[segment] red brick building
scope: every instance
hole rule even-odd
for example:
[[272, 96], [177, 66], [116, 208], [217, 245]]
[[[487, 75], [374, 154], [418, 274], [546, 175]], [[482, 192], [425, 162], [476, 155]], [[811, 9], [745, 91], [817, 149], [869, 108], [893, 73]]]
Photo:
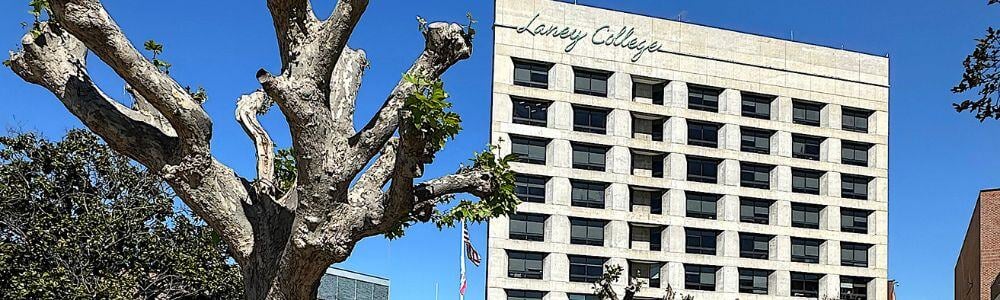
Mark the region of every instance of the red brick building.
[[965, 239], [956, 264], [954, 277], [955, 295], [955, 300], [990, 300], [995, 299], [995, 295], [1000, 295], [1000, 283], [996, 280], [1000, 270], [1000, 189], [993, 189], [981, 191], [969, 225]]

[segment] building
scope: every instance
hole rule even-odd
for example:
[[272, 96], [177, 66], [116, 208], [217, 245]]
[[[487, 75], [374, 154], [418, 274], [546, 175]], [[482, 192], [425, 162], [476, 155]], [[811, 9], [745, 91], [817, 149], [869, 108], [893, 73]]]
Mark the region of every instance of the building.
[[495, 219], [489, 224], [487, 300], [538, 299], [550, 300], [584, 299], [605, 265], [619, 265], [651, 285], [637, 295], [642, 298], [660, 297], [667, 285], [697, 299], [887, 299], [888, 61], [885, 57], [550, 0], [496, 0], [491, 139], [505, 151], [516, 153], [517, 193], [523, 201], [516, 215]]
[[389, 280], [382, 278], [338, 268], [330, 267], [321, 279], [318, 291], [318, 299], [323, 300], [389, 300]]
[[955, 300], [988, 300], [997, 299], [1000, 294], [1000, 283], [997, 279], [1000, 274], [1000, 189], [994, 189], [981, 191], [971, 218], [970, 222], [955, 268]]

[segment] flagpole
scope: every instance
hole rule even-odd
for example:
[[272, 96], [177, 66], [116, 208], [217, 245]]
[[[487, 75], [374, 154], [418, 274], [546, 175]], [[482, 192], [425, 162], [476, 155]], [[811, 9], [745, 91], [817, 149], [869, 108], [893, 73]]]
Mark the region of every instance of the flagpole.
[[[465, 233], [466, 229], [464, 219], [461, 223], [460, 238], [460, 249], [461, 257], [460, 255], [461, 277], [464, 282], [466, 273], [465, 262]], [[464, 300], [464, 293], [460, 292], [460, 300]]]

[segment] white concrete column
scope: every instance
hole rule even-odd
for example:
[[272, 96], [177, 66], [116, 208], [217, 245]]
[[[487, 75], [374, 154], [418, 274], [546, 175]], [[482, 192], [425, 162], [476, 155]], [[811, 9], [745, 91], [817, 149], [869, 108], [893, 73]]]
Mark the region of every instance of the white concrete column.
[[884, 136], [889, 134], [889, 120], [888, 113], [884, 111], [875, 111], [869, 119], [869, 132], [879, 135], [883, 135]]
[[[666, 200], [664, 207], [665, 211], [665, 215], [683, 217], [686, 215], [686, 202], [685, 191], [677, 189], [671, 189], [664, 193], [664, 196]], [[680, 236], [684, 236], [682, 231]]]
[[622, 146], [613, 146], [608, 151], [606, 155], [606, 171], [615, 174], [631, 174], [631, 152], [629, 148]]
[[552, 90], [572, 93], [574, 90], [574, 72], [572, 66], [563, 64], [555, 64], [549, 71], [549, 89]]
[[840, 290], [840, 276], [835, 274], [827, 274], [820, 279], [819, 289], [819, 299], [838, 299], [840, 296], [839, 292]]
[[718, 255], [725, 257], [739, 257], [739, 236], [737, 231], [726, 230], [719, 233], [718, 238], [718, 244], [719, 248], [718, 251]]
[[632, 134], [632, 117], [629, 111], [621, 109], [615, 109], [610, 112], [608, 118], [607, 123], [608, 135], [616, 136], [620, 137], [631, 138]]
[[616, 72], [611, 75], [608, 84], [608, 92], [609, 98], [629, 101], [632, 99], [632, 80], [628, 73], [620, 72]]
[[[488, 287], [486, 294], [487, 294], [486, 299], [507, 299], [506, 293], [503, 288], [495, 287]], [[542, 300], [549, 300], [548, 295]], [[553, 300], [566, 300], [564, 299], [550, 299]], [[551, 292], [548, 294], [552, 294]], [[491, 269], [492, 271], [492, 266]]]
[[836, 172], [827, 172], [821, 176], [820, 181], [820, 196], [841, 197], [841, 174]]
[[719, 131], [719, 149], [724, 149], [736, 151], [740, 151], [741, 147], [741, 142], [740, 129], [738, 125], [732, 124], [724, 124]]
[[[568, 300], [568, 294], [564, 292], [560, 292], [550, 291], [552, 292], [548, 292], [543, 296], [542, 300]], [[495, 298], [498, 299], [506, 299], [505, 297], [503, 298]], [[493, 298], [488, 298], [491, 299], [495, 299]]]
[[834, 129], [842, 129], [842, 106], [837, 104], [826, 104], [824, 111], [825, 115], [821, 115], [825, 118], [824, 126]]
[[723, 114], [734, 115], [741, 115], [742, 108], [741, 93], [739, 90], [731, 89], [725, 89], [719, 96], [719, 113]]
[[782, 166], [780, 165], [775, 167], [772, 171], [772, 179], [771, 186], [773, 190], [785, 192], [791, 192], [792, 182], [792, 174], [791, 167], [787, 166]]
[[839, 266], [841, 261], [840, 258], [840, 253], [841, 249], [839, 241], [829, 240], [825, 240], [820, 247], [820, 264]]
[[790, 132], [784, 131], [777, 131], [772, 137], [772, 143], [771, 154], [784, 157], [792, 157], [792, 136]]
[[[669, 225], [666, 230], [670, 239], [666, 239], [662, 242], [666, 243], [665, 247], [669, 252], [676, 253], [685, 253], [685, 231], [683, 226], [679, 225]], [[683, 285], [683, 278], [681, 282]], [[680, 273], [683, 274], [683, 271]]]
[[[493, 120], [505, 123], [509, 123], [512, 122], [513, 114], [513, 104], [509, 95], [505, 94], [495, 93], [493, 95], [493, 106], [494, 106], [492, 110]], [[550, 119], [552, 115], [551, 113], [547, 115]]]
[[666, 156], [664, 167], [665, 174], [665, 178], [682, 181], [686, 180], [687, 174], [687, 167], [686, 158], [684, 154], [678, 153], [671, 153]]
[[884, 236], [888, 234], [888, 213], [885, 211], [875, 211], [869, 214], [868, 226], [869, 226], [868, 230], [869, 234]]
[[[667, 265], [668, 272], [666, 272], [666, 283], [673, 287], [676, 289], [683, 289], [685, 281], [684, 276], [685, 273], [683, 264], [678, 262], [668, 262]], [[662, 277], [665, 274], [661, 274]]]
[[772, 205], [771, 216], [771, 224], [778, 226], [787, 227], [791, 227], [791, 202], [787, 201], [777, 201]]
[[773, 273], [774, 280], [769, 280], [769, 288], [772, 292], [772, 294], [781, 297], [786, 297], [790, 296], [790, 272], [786, 270], [778, 270]]
[[774, 238], [776, 246], [775, 257], [777, 261], [787, 262], [791, 261], [791, 240], [789, 236], [775, 236]]
[[629, 188], [627, 184], [617, 183], [612, 183], [606, 191], [606, 200], [607, 208], [616, 211], [629, 211], [630, 206], [629, 195]]
[[674, 116], [667, 119], [664, 123], [664, 141], [669, 143], [678, 144], [686, 144], [688, 139], [687, 134], [687, 121], [685, 118], [679, 117]]
[[558, 244], [570, 244], [570, 231], [571, 225], [568, 217], [564, 215], [552, 215], [548, 217], [547, 223], [552, 225], [546, 228], [545, 237], [546, 241]]
[[626, 221], [615, 220], [609, 222], [605, 229], [605, 247], [614, 248], [625, 249], [629, 248], [629, 225]]
[[548, 183], [546, 185], [546, 201], [551, 204], [563, 206], [571, 206], [571, 192], [572, 188], [570, 179], [562, 177], [554, 177], [549, 179]]
[[507, 239], [509, 236], [509, 216], [500, 216], [490, 220], [490, 226], [488, 226], [488, 238]]
[[496, 55], [494, 56], [493, 71], [494, 75], [493, 81], [509, 85], [513, 85], [514, 67], [513, 61], [510, 56]]
[[487, 278], [506, 278], [508, 271], [508, 258], [505, 249], [497, 248], [488, 248], [489, 255], [489, 259], [487, 259], [488, 271]]
[[888, 178], [882, 177], [873, 178], [869, 184], [869, 201], [888, 202]]
[[870, 166], [880, 169], [888, 169], [888, 147], [883, 144], [876, 144], [871, 147], [868, 152], [869, 152], [868, 160]]
[[772, 110], [774, 115], [776, 115], [775, 120], [782, 122], [791, 123], [793, 118], [793, 110], [792, 99], [788, 97], [777, 97], [773, 104]]
[[549, 253], [546, 257], [543, 266], [543, 280], [548, 281], [569, 282], [569, 264], [568, 255], [561, 253]]
[[573, 109], [571, 104], [567, 102], [557, 101], [550, 104], [547, 116], [547, 121], [548, 127], [561, 130], [573, 131]]
[[717, 273], [717, 291], [725, 293], [737, 293], [739, 290], [739, 275], [737, 267], [733, 266], [723, 266]]
[[687, 107], [688, 88], [686, 82], [675, 81], [671, 81], [665, 86], [664, 95], [664, 105], [672, 107]]
[[719, 178], [718, 183], [723, 185], [730, 186], [739, 186], [740, 182], [740, 164], [738, 160], [727, 159], [720, 162], [718, 170], [718, 176]]
[[841, 224], [840, 220], [841, 212], [841, 208], [836, 206], [826, 206], [821, 212], [821, 228], [826, 230], [838, 232], [841, 231]]
[[832, 138], [826, 138], [821, 145], [821, 158], [825, 161], [840, 164], [842, 159], [842, 147], [840, 139]]
[[739, 201], [739, 197], [734, 195], [724, 195], [718, 202], [717, 209], [718, 207], [718, 219], [722, 221], [737, 222], [739, 221], [740, 206]]
[[546, 161], [549, 166], [561, 168], [572, 168], [572, 147], [570, 141], [566, 140], [551, 140], [548, 145], [546, 153], [547, 153]]
[[877, 244], [872, 246], [869, 250], [869, 267], [873, 267], [879, 269], [887, 269], [888, 260], [887, 259], [888, 249], [887, 244]]

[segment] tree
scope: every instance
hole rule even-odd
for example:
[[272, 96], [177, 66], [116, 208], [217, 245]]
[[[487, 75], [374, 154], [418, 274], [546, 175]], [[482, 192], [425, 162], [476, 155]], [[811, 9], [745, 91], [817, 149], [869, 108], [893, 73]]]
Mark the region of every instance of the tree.
[[[76, 116], [111, 147], [164, 178], [183, 202], [217, 232], [242, 270], [247, 299], [313, 299], [321, 276], [330, 264], [346, 260], [359, 240], [375, 235], [399, 236], [410, 223], [435, 221], [440, 226], [452, 225], [458, 220], [481, 221], [514, 210], [513, 177], [506, 165], [508, 158], [495, 156], [491, 148], [475, 156], [471, 165], [446, 176], [419, 182], [425, 164], [432, 163], [435, 154], [460, 128], [460, 117], [448, 110], [450, 103], [438, 77], [454, 64], [471, 56], [473, 32], [471, 17], [468, 25], [418, 20], [426, 46], [374, 116], [358, 131], [354, 127], [356, 95], [368, 62], [364, 51], [345, 46], [367, 6], [368, 0], [338, 0], [329, 18], [320, 21], [313, 11], [309, 0], [267, 0], [279, 48], [281, 71], [275, 74], [261, 68], [256, 75], [261, 88], [237, 99], [236, 118], [255, 145], [257, 177], [253, 180], [244, 179], [211, 155], [212, 119], [201, 106], [207, 93], [184, 88], [169, 75], [170, 65], [157, 56], [164, 50], [154, 42], [147, 47], [154, 55], [153, 60], [142, 55], [98, 0], [32, 0], [36, 18], [18, 51], [5, 62], [20, 78], [48, 89]], [[274, 167], [274, 143], [256, 118], [275, 103], [289, 125], [294, 153], [295, 180], [287, 190], [278, 188]], [[91, 51], [122, 78], [135, 101], [131, 109], [106, 95], [88, 76], [85, 55]], [[450, 211], [437, 211], [435, 207], [463, 192], [480, 198], [479, 202], [463, 201]]]
[[176, 299], [210, 298], [227, 299], [239, 297], [243, 290], [238, 268], [227, 261], [226, 247], [212, 230], [195, 218], [173, 208], [173, 198], [160, 178], [132, 164], [129, 159], [98, 143], [97, 137], [85, 131], [76, 130], [68, 133], [63, 141], [51, 142], [31, 133], [0, 138], [0, 207], [0, 295], [7, 299]]
[[[617, 265], [606, 265], [602, 276], [594, 283], [592, 287], [595, 296], [602, 300], [617, 300], [619, 299], [613, 285], [620, 279], [624, 271], [624, 267]], [[621, 300], [633, 300], [638, 292], [641, 291], [646, 283], [634, 277], [629, 277], [627, 284], [624, 288], [624, 293]], [[694, 300], [695, 298], [690, 295], [681, 295], [674, 290], [672, 286], [668, 284], [661, 299], [664, 300]]]
[[[957, 93], [975, 92], [975, 97], [953, 104], [957, 112], [967, 111], [975, 113], [975, 117], [981, 121], [988, 119], [1000, 119], [1000, 80], [1000, 31], [989, 27], [984, 38], [978, 39], [976, 46], [972, 53], [963, 61], [964, 72], [961, 80], [956, 86], [952, 88], [952, 92]], [[989, 0], [987, 5], [1000, 4], [1000, 0]]]

